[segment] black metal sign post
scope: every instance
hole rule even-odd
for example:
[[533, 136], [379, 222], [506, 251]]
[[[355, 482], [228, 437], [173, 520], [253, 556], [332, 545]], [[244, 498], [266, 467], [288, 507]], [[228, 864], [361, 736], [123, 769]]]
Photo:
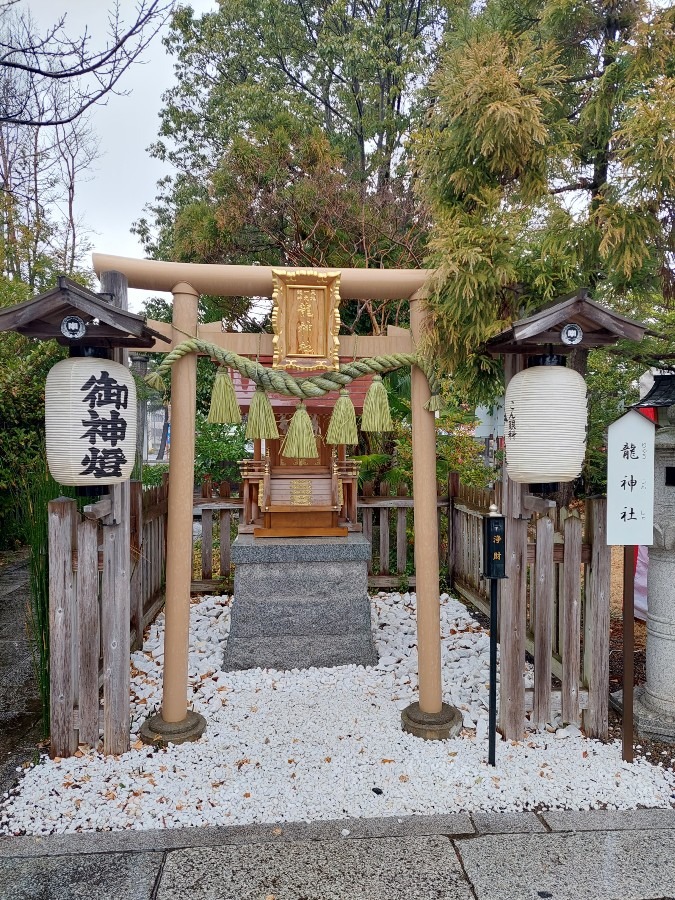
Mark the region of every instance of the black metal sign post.
[[484, 577], [490, 579], [490, 649], [489, 704], [488, 755], [488, 764], [495, 767], [496, 723], [496, 679], [497, 657], [497, 581], [506, 577], [505, 566], [505, 518], [499, 514], [497, 507], [492, 504], [488, 515], [483, 517]]

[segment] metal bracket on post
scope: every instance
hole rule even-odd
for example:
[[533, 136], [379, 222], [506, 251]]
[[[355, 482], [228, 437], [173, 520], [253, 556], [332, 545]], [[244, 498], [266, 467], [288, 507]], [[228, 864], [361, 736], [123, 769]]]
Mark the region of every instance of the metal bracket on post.
[[506, 577], [505, 532], [505, 517], [500, 515], [496, 505], [491, 503], [488, 515], [483, 517], [483, 546], [484, 550], [483, 575], [490, 580], [490, 649], [489, 704], [488, 753], [488, 764], [495, 767], [496, 739], [496, 675], [497, 653], [497, 581]]

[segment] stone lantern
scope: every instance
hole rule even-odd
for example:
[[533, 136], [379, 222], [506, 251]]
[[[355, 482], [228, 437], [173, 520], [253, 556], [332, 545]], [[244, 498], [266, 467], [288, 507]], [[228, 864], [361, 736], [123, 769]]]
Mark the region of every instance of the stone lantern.
[[[659, 411], [659, 421], [664, 424], [657, 431], [655, 438], [654, 493], [654, 523], [653, 544], [649, 552], [647, 631], [646, 684], [635, 689], [634, 716], [635, 726], [639, 736], [652, 737], [675, 743], [675, 404]], [[639, 405], [647, 405], [647, 397]]]

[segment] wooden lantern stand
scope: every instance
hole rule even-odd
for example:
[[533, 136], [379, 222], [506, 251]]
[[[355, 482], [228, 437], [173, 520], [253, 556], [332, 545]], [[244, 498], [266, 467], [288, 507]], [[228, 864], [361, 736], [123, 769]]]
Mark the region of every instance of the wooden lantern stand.
[[[506, 535], [506, 578], [500, 582], [500, 629], [511, 635], [512, 654], [502, 654], [500, 661], [500, 729], [505, 739], [521, 740], [524, 732], [525, 710], [522, 682], [525, 665], [528, 523], [533, 513], [546, 513], [557, 506], [555, 502], [529, 493], [527, 485], [510, 481], [505, 463], [502, 469], [502, 513], [505, 517]], [[591, 300], [587, 289], [582, 288], [514, 324], [487, 342], [487, 351], [504, 359], [505, 385], [526, 366], [527, 357], [548, 353], [567, 354], [578, 348], [585, 350], [612, 345], [622, 338], [641, 341], [647, 327], [617, 314]], [[589, 696], [593, 698], [590, 708], [584, 710], [584, 728], [594, 737], [604, 738], [607, 734], [609, 655], [609, 595], [592, 605], [595, 634], [605, 634], [601, 642], [606, 652], [595, 657], [589, 679]], [[592, 527], [595, 531], [593, 568], [595, 572], [609, 574], [610, 550], [604, 537], [605, 501], [597, 501]], [[545, 676], [540, 681], [550, 683], [550, 668], [552, 623], [546, 616], [537, 616], [535, 639], [535, 658], [549, 666], [548, 680]], [[564, 616], [578, 614], [580, 560], [569, 563], [570, 579], [566, 578], [569, 600], [564, 609]], [[551, 719], [550, 692], [534, 697], [534, 720], [544, 724]], [[583, 337], [571, 347], [562, 341], [562, 328], [571, 323], [580, 327]], [[578, 684], [579, 657], [571, 656], [577, 663], [562, 673], [570, 684]], [[541, 540], [553, 542], [552, 522], [542, 519], [539, 526]], [[562, 710], [568, 722], [579, 718], [577, 692], [565, 691], [577, 698], [575, 710]], [[542, 573], [542, 582], [536, 590], [554, 591], [553, 578]]]

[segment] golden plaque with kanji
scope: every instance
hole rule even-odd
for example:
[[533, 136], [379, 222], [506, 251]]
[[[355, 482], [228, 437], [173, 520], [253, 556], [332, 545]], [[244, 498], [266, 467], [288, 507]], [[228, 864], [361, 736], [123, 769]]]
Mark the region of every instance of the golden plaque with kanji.
[[339, 291], [340, 271], [290, 270], [272, 269], [273, 297], [272, 324], [274, 333], [273, 342], [273, 368], [315, 370], [339, 369]]

